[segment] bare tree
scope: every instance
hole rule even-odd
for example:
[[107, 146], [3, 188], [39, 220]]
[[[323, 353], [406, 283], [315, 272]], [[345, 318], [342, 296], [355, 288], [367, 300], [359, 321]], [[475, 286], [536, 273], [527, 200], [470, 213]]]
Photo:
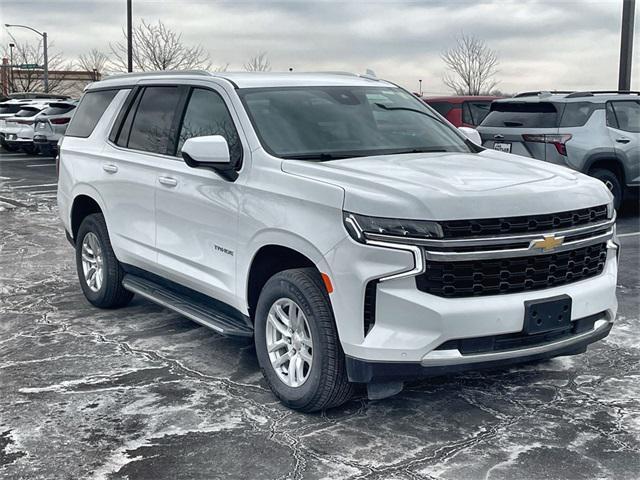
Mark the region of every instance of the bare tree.
[[[9, 33], [10, 40], [15, 46], [13, 50], [13, 65], [36, 65], [38, 68], [14, 68], [14, 74], [9, 76], [10, 92], [44, 91], [43, 76], [44, 54], [42, 40], [37, 43], [18, 42], [14, 36]], [[67, 93], [72, 87], [65, 79], [65, 75], [61, 73], [52, 75], [54, 71], [69, 71], [72, 65], [64, 63], [62, 52], [56, 52], [53, 44], [49, 42], [48, 51], [49, 87], [49, 92], [61, 94]], [[3, 56], [9, 59], [10, 53], [8, 48], [4, 47]]]
[[267, 52], [259, 52], [248, 60], [248, 62], [244, 64], [244, 69], [249, 72], [266, 72], [271, 71], [271, 64], [267, 56]]
[[79, 56], [75, 66], [81, 70], [95, 73], [95, 81], [104, 74], [109, 60], [107, 55], [99, 50], [94, 48], [87, 53]]
[[496, 52], [488, 47], [485, 41], [474, 36], [462, 34], [456, 38], [456, 46], [444, 51], [441, 56], [447, 67], [448, 71], [443, 77], [443, 83], [460, 95], [478, 95], [491, 92], [498, 83], [494, 78], [497, 72], [498, 60]]
[[[192, 46], [185, 45], [182, 39], [182, 34], [173, 31], [160, 21], [156, 24], [147, 23], [143, 19], [140, 24], [135, 26], [133, 30], [133, 61], [134, 69], [140, 71], [167, 70], [212, 69], [211, 61], [207, 52], [200, 44]], [[112, 68], [116, 71], [127, 71], [127, 51], [126, 34], [123, 29], [123, 41], [110, 44], [110, 49], [113, 56]]]

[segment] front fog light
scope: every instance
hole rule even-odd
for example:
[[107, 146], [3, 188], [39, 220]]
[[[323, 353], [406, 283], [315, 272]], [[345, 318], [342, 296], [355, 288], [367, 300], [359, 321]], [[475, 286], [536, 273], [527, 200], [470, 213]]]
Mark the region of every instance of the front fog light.
[[391, 218], [372, 217], [345, 212], [343, 217], [345, 226], [351, 237], [355, 240], [361, 243], [365, 243], [365, 237], [370, 236], [374, 237], [380, 235], [388, 237], [415, 238], [442, 238], [443, 234], [442, 227], [436, 222], [420, 220], [411, 220]]

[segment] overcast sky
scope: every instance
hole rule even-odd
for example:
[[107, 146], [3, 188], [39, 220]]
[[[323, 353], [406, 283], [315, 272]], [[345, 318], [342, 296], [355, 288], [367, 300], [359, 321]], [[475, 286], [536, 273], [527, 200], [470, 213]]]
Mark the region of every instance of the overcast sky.
[[[498, 89], [508, 92], [544, 89], [609, 89], [617, 87], [622, 0], [537, 0], [508, 0], [338, 1], [275, 1], [133, 0], [134, 22], [141, 19], [152, 22], [160, 19], [173, 29], [182, 33], [185, 42], [202, 44], [209, 52], [214, 64], [230, 64], [229, 70], [238, 70], [249, 57], [260, 51], [267, 51], [274, 70], [345, 70], [362, 73], [369, 67], [378, 75], [417, 91], [418, 79], [423, 79], [423, 91], [431, 93], [448, 93], [442, 82], [444, 67], [439, 54], [454, 42], [455, 36], [463, 31], [484, 39], [499, 55]], [[22, 23], [47, 32], [55, 49], [71, 59], [94, 48], [109, 52], [109, 42], [120, 39], [126, 19], [126, 0], [0, 0], [1, 23]], [[640, 89], [640, 43], [636, 40], [633, 88]], [[11, 29], [19, 41], [31, 40], [35, 35], [27, 30]], [[10, 41], [3, 26], [0, 40], [4, 46]], [[640, 33], [636, 15], [636, 39]]]

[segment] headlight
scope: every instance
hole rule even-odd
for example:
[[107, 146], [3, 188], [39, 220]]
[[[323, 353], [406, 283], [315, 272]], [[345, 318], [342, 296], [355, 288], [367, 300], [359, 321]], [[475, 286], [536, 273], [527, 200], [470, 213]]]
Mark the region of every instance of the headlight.
[[614, 207], [613, 202], [612, 202], [607, 205], [607, 218], [609, 219], [613, 218], [615, 211]]
[[418, 220], [411, 220], [392, 218], [373, 217], [344, 212], [343, 218], [345, 227], [353, 239], [361, 243], [365, 243], [366, 237], [370, 236], [375, 238], [381, 234], [387, 237], [414, 238], [443, 238], [443, 233], [442, 228], [437, 222]]

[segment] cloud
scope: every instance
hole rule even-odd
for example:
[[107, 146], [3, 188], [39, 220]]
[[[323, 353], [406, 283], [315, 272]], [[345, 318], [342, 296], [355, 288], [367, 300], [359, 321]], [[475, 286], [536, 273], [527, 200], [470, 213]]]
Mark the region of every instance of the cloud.
[[[617, 77], [621, 4], [620, 0], [576, 1], [509, 0], [481, 1], [446, 0], [423, 1], [275, 1], [133, 0], [134, 19], [161, 20], [180, 33], [186, 42], [203, 44], [216, 64], [230, 63], [231, 68], [240, 69], [247, 58], [259, 51], [267, 51], [274, 69], [363, 71], [371, 67], [381, 76], [416, 90], [418, 79], [423, 79], [423, 89], [435, 93], [447, 93], [441, 79], [445, 69], [439, 55], [463, 31], [484, 39], [498, 54], [500, 59], [499, 88], [511, 92], [544, 88], [573, 89], [614, 88], [617, 84]], [[72, 59], [94, 47], [108, 52], [108, 43], [121, 39], [121, 30], [125, 23], [125, 1], [57, 0], [2, 0], [3, 22], [25, 23], [47, 31], [56, 48]], [[29, 39], [30, 32], [14, 30], [21, 40]], [[640, 83], [635, 75], [634, 88], [640, 88]], [[1, 40], [6, 43], [7, 37], [4, 31]], [[635, 51], [640, 47], [636, 40]]]

